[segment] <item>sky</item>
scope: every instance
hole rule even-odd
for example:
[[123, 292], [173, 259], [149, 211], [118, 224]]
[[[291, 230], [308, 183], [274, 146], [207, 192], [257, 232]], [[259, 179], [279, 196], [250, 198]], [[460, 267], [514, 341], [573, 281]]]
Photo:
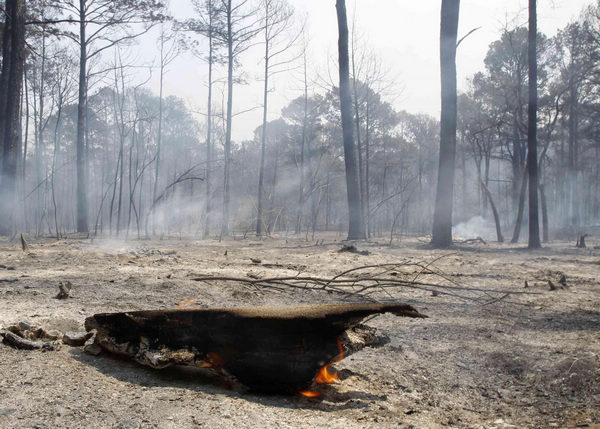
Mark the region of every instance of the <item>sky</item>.
[[[355, 22], [356, 34], [360, 36], [360, 44], [377, 56], [390, 84], [387, 98], [397, 110], [405, 110], [412, 113], [426, 113], [438, 117], [440, 112], [439, 33], [441, 0], [346, 0], [349, 23]], [[527, 24], [527, 0], [461, 0], [458, 38], [475, 28], [481, 27], [462, 42], [457, 53], [458, 90], [466, 89], [469, 76], [484, 69], [483, 61], [490, 43], [498, 39], [503, 28]], [[305, 16], [309, 39], [309, 71], [315, 92], [330, 77], [337, 78], [335, 63], [337, 56], [337, 20], [334, 0], [290, 0], [300, 21]], [[252, 138], [254, 131], [262, 122], [262, 47], [257, 46], [242, 57], [242, 71], [247, 84], [234, 86], [234, 112], [249, 112], [234, 116], [233, 139], [239, 141]], [[191, 109], [201, 117], [206, 110], [206, 64], [189, 54], [182, 53], [169, 65], [164, 84], [165, 94], [183, 98]], [[538, 30], [550, 36], [578, 17], [582, 10], [592, 0], [538, 0]], [[300, 75], [293, 72], [280, 74], [274, 78], [269, 98], [268, 120], [279, 118], [282, 108], [293, 99], [302, 95]], [[171, 11], [177, 18], [194, 17], [194, 12], [189, 0], [171, 0]], [[141, 42], [145, 51], [157, 56], [156, 31]], [[158, 76], [155, 71], [149, 84], [158, 92]], [[223, 68], [216, 75], [224, 77], [226, 72]]]

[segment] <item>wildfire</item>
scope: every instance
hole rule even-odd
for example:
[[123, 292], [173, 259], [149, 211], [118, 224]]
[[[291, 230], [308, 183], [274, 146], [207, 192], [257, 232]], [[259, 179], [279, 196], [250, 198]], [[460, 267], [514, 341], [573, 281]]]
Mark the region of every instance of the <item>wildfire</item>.
[[[330, 363], [324, 366], [318, 371], [316, 376], [314, 380], [318, 384], [331, 384], [335, 382], [340, 380], [338, 373], [335, 369], [329, 370], [330, 365], [340, 362], [344, 357], [343, 347], [340, 339], [338, 337], [337, 342], [339, 353], [336, 359]], [[299, 393], [304, 396], [310, 398], [315, 398], [321, 396], [321, 392], [309, 391], [300, 391]]]

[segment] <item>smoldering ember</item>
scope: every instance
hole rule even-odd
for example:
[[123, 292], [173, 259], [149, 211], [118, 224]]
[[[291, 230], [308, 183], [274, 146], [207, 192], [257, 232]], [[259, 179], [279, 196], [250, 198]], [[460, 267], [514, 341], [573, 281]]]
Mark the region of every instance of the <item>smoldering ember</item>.
[[532, 0], [403, 2], [358, 0], [2, 0], [0, 6], [0, 428], [112, 427], [369, 428], [600, 428], [600, 0]]

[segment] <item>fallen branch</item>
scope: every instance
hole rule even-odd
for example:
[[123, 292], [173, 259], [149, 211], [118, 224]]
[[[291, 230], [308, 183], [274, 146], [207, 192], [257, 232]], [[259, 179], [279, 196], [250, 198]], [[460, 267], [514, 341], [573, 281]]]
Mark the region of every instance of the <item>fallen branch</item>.
[[477, 238], [473, 238], [462, 240], [456, 240], [455, 239], [454, 244], [472, 244], [476, 243], [487, 244], [485, 240], [484, 239], [480, 237], [475, 237]]
[[27, 339], [20, 336], [10, 331], [5, 331], [0, 334], [3, 338], [3, 342], [15, 348], [25, 350], [31, 350], [54, 351], [60, 349], [60, 345], [59, 341], [55, 340], [43, 341], [36, 341]]
[[[235, 282], [258, 288], [264, 288], [282, 291], [289, 288], [308, 290], [320, 290], [338, 293], [348, 298], [359, 298], [374, 301], [382, 300], [371, 295], [378, 292], [384, 294], [386, 299], [397, 299], [392, 292], [400, 290], [420, 290], [439, 295], [447, 295], [463, 301], [474, 301], [487, 305], [503, 300], [512, 295], [523, 295], [540, 294], [535, 292], [521, 291], [511, 291], [473, 287], [461, 285], [443, 273], [433, 269], [431, 265], [434, 261], [428, 263], [405, 261], [400, 263], [376, 264], [357, 267], [348, 270], [329, 278], [302, 274], [274, 277], [259, 277], [254, 274], [247, 277], [221, 276], [196, 276], [191, 280], [202, 282]], [[423, 277], [434, 277], [431, 281]], [[409, 268], [413, 272], [407, 272]]]

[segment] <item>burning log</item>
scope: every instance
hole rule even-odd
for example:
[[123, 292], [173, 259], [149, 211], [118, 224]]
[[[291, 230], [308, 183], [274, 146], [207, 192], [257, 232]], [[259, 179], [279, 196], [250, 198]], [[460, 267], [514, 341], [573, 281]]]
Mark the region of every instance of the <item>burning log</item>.
[[[409, 305], [400, 303], [386, 304], [366, 303], [362, 304], [339, 304], [304, 306], [239, 308], [155, 310], [93, 315], [85, 320], [86, 331], [96, 330], [95, 343], [107, 351], [131, 357], [141, 364], [156, 368], [162, 368], [173, 365], [186, 365], [223, 370], [237, 378], [241, 383], [256, 391], [290, 393], [307, 390], [316, 378], [328, 374], [327, 367], [349, 354], [365, 346], [382, 342], [368, 327], [356, 327], [366, 317], [374, 314], [389, 313], [404, 317], [421, 318], [426, 317]], [[358, 336], [361, 341], [352, 341]]]

